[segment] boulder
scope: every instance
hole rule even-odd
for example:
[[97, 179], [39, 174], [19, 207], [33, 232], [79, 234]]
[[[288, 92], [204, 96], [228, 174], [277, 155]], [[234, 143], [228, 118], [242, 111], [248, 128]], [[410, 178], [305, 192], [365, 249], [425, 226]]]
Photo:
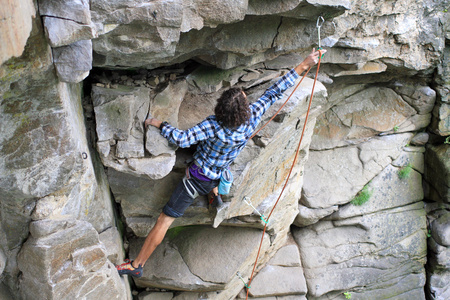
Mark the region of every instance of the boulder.
[[261, 271], [259, 271], [252, 281], [249, 294], [253, 297], [263, 297], [291, 295], [296, 295], [296, 297], [301, 297], [301, 295], [306, 295], [307, 290], [306, 283], [301, 266], [299, 251], [297, 245], [294, 243], [282, 247], [276, 252], [274, 256]]
[[[31, 237], [27, 241], [22, 248], [18, 258], [18, 265], [23, 274], [23, 279], [20, 284], [20, 293], [22, 298], [31, 299], [38, 294], [48, 299], [76, 298], [89, 297], [97, 298], [106, 296], [112, 299], [126, 299], [125, 290], [117, 272], [114, 267], [107, 259], [104, 249], [99, 242], [97, 232], [89, 223], [70, 219], [36, 221], [30, 224]], [[32, 262], [29, 260], [33, 257]]]
[[116, 151], [115, 156], [120, 159], [124, 159], [124, 158], [128, 159], [135, 158], [141, 158], [145, 157], [144, 146], [142, 142], [142, 141], [137, 140], [133, 139], [129, 139], [132, 141], [117, 141], [116, 146]]
[[[144, 121], [148, 113], [150, 105], [150, 89], [143, 87], [135, 87], [119, 86], [115, 90], [97, 86], [93, 86], [92, 95], [97, 123], [96, 127], [98, 139], [97, 147], [102, 155], [101, 158], [104, 165], [115, 169], [121, 172], [132, 174], [136, 176], [147, 176], [153, 179], [160, 179], [167, 175], [172, 169], [175, 163], [175, 156], [171, 147], [164, 151], [170, 156], [163, 155], [152, 157], [146, 157], [144, 147]], [[147, 145], [150, 137], [147, 134]]]
[[[261, 231], [247, 228], [220, 227], [216, 229], [203, 226], [196, 226], [192, 227], [179, 227], [169, 230], [163, 242], [155, 251], [145, 265], [143, 277], [134, 280], [139, 287], [153, 287], [169, 289], [197, 291], [203, 292], [221, 290], [232, 280], [238, 280], [235, 275], [237, 271], [245, 275], [251, 271], [251, 267], [257, 253], [261, 236]], [[143, 239], [130, 241], [130, 257], [135, 258], [143, 243]], [[262, 254], [268, 249], [270, 241], [266, 238], [262, 246]]]
[[38, 1], [40, 14], [42, 16], [48, 16], [62, 19], [71, 20], [81, 24], [90, 24], [91, 20], [91, 16], [89, 6], [89, 1], [85, 0], [71, 0], [67, 1], [63, 0], [56, 0], [50, 1], [40, 0]]
[[370, 62], [363, 63], [362, 66], [357, 66], [357, 70], [341, 70], [335, 73], [331, 75], [335, 77], [348, 76], [354, 76], [370, 74], [382, 73], [386, 71], [387, 67], [387, 65], [381, 62], [377, 62], [377, 61], [373, 62], [369, 61]]
[[[346, 99], [344, 103], [341, 103], [332, 108], [332, 110], [343, 124], [351, 130], [351, 138], [359, 138], [358, 129], [359, 127], [372, 129], [376, 133], [388, 131], [404, 122], [408, 118], [416, 114], [416, 111], [405, 102], [392, 90], [384, 88], [370, 88], [361, 92]], [[383, 118], [378, 117], [383, 114]], [[363, 134], [361, 137], [365, 137]]]
[[[6, 193], [24, 198], [43, 197], [62, 188], [73, 176], [83, 168], [82, 152], [87, 152], [87, 145], [78, 140], [78, 135], [72, 135], [72, 130], [78, 129], [79, 123], [72, 121], [71, 116], [82, 117], [72, 110], [71, 101], [78, 98], [77, 94], [77, 87], [72, 87], [62, 84], [56, 84], [54, 75], [47, 73], [48, 79], [38, 83], [32, 80], [26, 79], [12, 92], [14, 96], [3, 100], [2, 108], [8, 105], [8, 110], [2, 110], [2, 132], [0, 136], [2, 143], [1, 155], [4, 159], [0, 161], [0, 188]], [[41, 101], [41, 105], [31, 105], [36, 101]], [[29, 151], [29, 149], [36, 149], [36, 151]]]
[[302, 194], [301, 204], [310, 208], [327, 208], [335, 205], [347, 203], [351, 200], [356, 193], [391, 162], [395, 158], [399, 156], [403, 147], [408, 143], [412, 135], [408, 133], [374, 138], [357, 146], [351, 146], [322, 151], [312, 151], [305, 166], [305, 176]]
[[408, 84], [401, 84], [395, 87], [394, 89], [397, 93], [401, 95], [404, 100], [413, 107], [414, 107], [419, 114], [424, 114], [431, 113], [435, 104], [436, 98], [436, 91], [431, 88], [432, 87], [426, 86], [418, 86], [410, 83]]
[[[406, 102], [397, 94], [392, 89], [382, 88], [369, 88], [345, 98], [345, 99], [334, 106], [318, 119], [313, 140], [313, 147], [316, 149], [327, 149], [338, 146], [343, 146], [360, 142], [384, 132], [401, 132], [417, 130], [421, 128], [425, 128], [430, 123], [430, 114], [418, 115], [415, 109]], [[431, 98], [431, 103], [434, 103], [434, 98]], [[383, 118], [379, 117], [383, 114]]]
[[[332, 221], [322, 221], [308, 227], [293, 230], [294, 237], [299, 246], [308, 289], [308, 297], [325, 297], [332, 294], [342, 293], [365, 286], [361, 296], [365, 298], [395, 296], [410, 293], [419, 299], [424, 299], [423, 287], [425, 283], [425, 274], [423, 266], [426, 255], [426, 243], [425, 239], [426, 223], [425, 214], [421, 201], [404, 206], [372, 213], [354, 213], [358, 216]], [[390, 220], [395, 220], [396, 227], [391, 226]]]
[[437, 219], [432, 222], [430, 228], [431, 226], [431, 231], [433, 238], [438, 244], [448, 248], [450, 248], [450, 213], [445, 213]]
[[301, 262], [298, 247], [293, 241], [292, 237], [290, 237], [290, 242], [280, 248], [271, 259], [268, 263], [270, 265], [288, 267], [301, 267]]
[[[175, 83], [169, 82], [168, 86], [164, 90], [157, 94], [151, 103], [148, 117], [156, 118], [162, 121], [166, 121], [171, 125], [178, 128], [178, 114], [181, 103], [187, 91], [187, 81], [182, 80]], [[146, 133], [146, 140], [145, 147], [152, 155], [157, 156], [163, 154], [174, 155], [176, 149], [175, 145], [171, 145], [167, 140], [167, 139], [161, 136], [161, 131], [153, 126], [149, 126]]]
[[236, 70], [221, 70], [216, 68], [212, 68], [204, 66], [201, 66], [195, 70], [195, 71], [188, 75], [187, 80], [190, 86], [190, 89], [195, 89], [202, 93], [214, 93], [220, 90], [224, 86], [226, 81], [228, 81], [235, 71]]
[[428, 142], [429, 138], [429, 134], [424, 132], [423, 132], [416, 134], [411, 140], [411, 144], [414, 145], [419, 146], [423, 146]]
[[81, 24], [71, 20], [57, 18], [51, 17], [43, 17], [43, 21], [46, 35], [49, 41], [50, 46], [57, 47], [66, 46], [79, 41], [84, 40], [89, 40], [96, 37], [96, 33], [93, 27], [89, 25]]
[[90, 71], [92, 68], [92, 44], [91, 40], [82, 40], [73, 43], [67, 46], [64, 46], [53, 48], [53, 58], [58, 77], [61, 81], [69, 83], [79, 83], [88, 76]]
[[130, 138], [143, 141], [144, 137], [143, 132], [143, 122], [148, 111], [150, 99], [149, 100], [150, 89], [143, 87], [132, 87], [120, 86], [116, 89], [110, 89], [102, 87], [93, 86], [91, 95], [94, 106], [95, 115], [97, 123], [96, 130], [99, 141], [126, 141]]
[[307, 291], [306, 282], [303, 275], [302, 268], [298, 267], [290, 267], [290, 268], [279, 266], [274, 266], [268, 265], [261, 270], [252, 282], [250, 293], [252, 297], [280, 296], [294, 294], [301, 294], [305, 295]]
[[293, 224], [298, 227], [302, 227], [307, 226], [313, 224], [317, 222], [321, 219], [332, 214], [334, 212], [338, 210], [340, 208], [336, 205], [325, 208], [310, 208], [300, 204], [299, 207], [299, 213], [296, 217]]

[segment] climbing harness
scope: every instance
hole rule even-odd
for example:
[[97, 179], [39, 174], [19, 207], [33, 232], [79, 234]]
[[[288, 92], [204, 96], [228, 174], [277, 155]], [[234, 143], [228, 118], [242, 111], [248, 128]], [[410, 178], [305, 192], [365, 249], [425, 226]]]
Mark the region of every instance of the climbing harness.
[[[311, 94], [306, 114], [305, 119], [300, 138], [297, 148], [295, 156], [288, 174], [284, 185], [278, 197], [267, 218], [265, 219], [261, 217], [265, 223], [259, 247], [254, 265], [248, 283], [246, 283], [238, 271], [237, 276], [243, 281], [246, 288], [247, 288], [246, 299], [247, 300], [249, 295], [250, 286], [253, 279], [256, 268], [260, 254], [264, 238], [265, 233], [267, 228], [268, 222], [280, 199], [286, 187], [298, 157], [310, 111], [316, 83], [321, 62], [323, 55], [321, 50], [320, 41], [320, 28], [325, 20], [320, 16], [317, 21], [316, 25], [318, 29], [319, 45], [319, 54], [316, 72], [311, 92]], [[275, 118], [275, 117], [281, 110], [289, 100], [303, 80], [309, 72], [311, 68], [311, 66], [305, 73], [297, 85], [287, 99], [273, 117], [263, 126], [259, 130], [253, 134], [251, 138], [252, 138], [270, 122]], [[247, 198], [244, 198], [244, 201], [253, 208], [259, 213], [251, 204], [251, 202], [247, 203]], [[261, 213], [260, 216], [264, 216]]]

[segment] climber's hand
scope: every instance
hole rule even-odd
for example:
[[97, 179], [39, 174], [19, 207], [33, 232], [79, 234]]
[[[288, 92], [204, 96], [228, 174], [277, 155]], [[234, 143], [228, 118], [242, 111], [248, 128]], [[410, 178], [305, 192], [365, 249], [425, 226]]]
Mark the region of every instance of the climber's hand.
[[317, 50], [317, 52], [314, 48], [313, 51], [298, 65], [295, 69], [296, 71], [299, 75], [310, 68], [317, 64], [319, 60], [319, 56], [325, 54], [327, 51], [324, 49]]
[[148, 118], [150, 119], [146, 119], [144, 123], [145, 124], [145, 128], [146, 128], [150, 125], [156, 127], [156, 128], [160, 128], [162, 122], [157, 119], [153, 118]]

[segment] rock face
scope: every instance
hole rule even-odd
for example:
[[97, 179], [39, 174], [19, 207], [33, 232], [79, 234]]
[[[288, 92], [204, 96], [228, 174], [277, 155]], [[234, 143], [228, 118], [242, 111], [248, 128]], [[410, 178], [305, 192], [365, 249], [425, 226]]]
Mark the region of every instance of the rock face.
[[[237, 0], [229, 1], [154, 1], [56, 0], [8, 2], [1, 8], [0, 31], [3, 43], [0, 47], [0, 299], [35, 299], [37, 294], [46, 299], [132, 299], [129, 281], [119, 277], [114, 267], [126, 258], [135, 258], [145, 238], [192, 159], [195, 146], [184, 150], [168, 143], [156, 128], [144, 128], [144, 120], [152, 116], [185, 130], [213, 114], [217, 97], [230, 86], [243, 87], [250, 101], [255, 101], [277, 78], [299, 63], [318, 43], [325, 49], [307, 123], [306, 114], [314, 81], [309, 74], [295, 91], [293, 87], [265, 114], [263, 123], [275, 114], [289, 94], [293, 94], [276, 118], [253, 138], [231, 166], [235, 181], [220, 210], [211, 208], [204, 197], [198, 197], [182, 218], [177, 219], [145, 266], [143, 277], [133, 280], [134, 295], [140, 299], [245, 299], [247, 292], [252, 299], [328, 299], [341, 298], [450, 299], [449, 233], [450, 203], [449, 23], [448, 1], [401, 1], [389, 2], [300, 0], [276, 1]], [[296, 163], [289, 174], [303, 128], [304, 134]], [[260, 253], [254, 277], [250, 280], [256, 255]], [[317, 28], [320, 24], [320, 44]]]
[[[95, 65], [105, 67], [126, 66], [152, 68], [183, 61], [197, 57], [206, 62], [224, 69], [240, 65], [249, 65], [271, 59], [283, 53], [306, 48], [312, 40], [292, 39], [292, 30], [301, 31], [308, 25], [303, 19], [315, 19], [324, 10], [328, 10], [331, 16], [340, 14], [350, 7], [350, 1], [339, 1], [331, 4], [326, 1], [290, 1], [273, 11], [267, 2], [240, 0], [226, 1], [210, 1], [196, 0], [176, 2], [154, 2], [143, 5], [135, 5], [131, 2], [120, 1], [113, 3], [108, 1], [96, 0], [91, 2], [92, 20], [96, 25], [99, 37], [94, 44], [94, 50], [96, 54]], [[294, 21], [283, 22], [283, 16]], [[285, 40], [289, 36], [289, 45]], [[123, 39], [124, 34], [129, 38]]]
[[[113, 299], [126, 299], [125, 289], [112, 263], [108, 261], [105, 251], [98, 239], [98, 235], [94, 228], [87, 222], [64, 220], [45, 220], [31, 223], [30, 228], [31, 236], [23, 246], [18, 258], [18, 266], [24, 274], [20, 292], [24, 299], [31, 299], [37, 295], [47, 299], [68, 299], [97, 298], [101, 297]], [[31, 257], [35, 263], [28, 264]]]
[[[46, 41], [40, 18], [33, 21], [33, 28], [22, 57], [13, 58], [1, 66], [1, 89], [0, 172], [1, 207], [0, 214], [0, 259], [2, 287], [2, 294], [11, 293], [15, 298], [32, 299], [41, 293], [47, 299], [57, 299], [83, 297], [97, 298], [110, 292], [111, 297], [127, 298], [127, 289], [115, 272], [113, 266], [107, 259], [104, 248], [98, 238], [98, 233], [115, 227], [114, 215], [111, 196], [103, 168], [88, 141], [82, 104], [82, 89], [80, 84], [69, 84], [59, 80], [54, 69], [51, 49]], [[91, 269], [90, 261], [95, 262]]]
[[91, 21], [91, 13], [89, 9], [89, 1], [85, 0], [77, 0], [65, 1], [61, 0], [51, 1], [43, 1], [38, 1], [40, 13], [42, 17], [46, 36], [51, 47], [53, 48], [54, 62], [58, 77], [61, 81], [71, 83], [76, 83], [80, 82], [89, 75], [89, 72], [92, 68], [92, 44], [91, 39], [97, 36], [94, 26]]
[[31, 31], [33, 22], [32, 19], [36, 17], [36, 10], [32, 0], [26, 0], [19, 3], [12, 1], [8, 1], [4, 2], [0, 11], [1, 18], [0, 19], [0, 27], [1, 39], [8, 42], [3, 43], [0, 47], [0, 63], [3, 63], [12, 57], [17, 57], [22, 55], [26, 43]]

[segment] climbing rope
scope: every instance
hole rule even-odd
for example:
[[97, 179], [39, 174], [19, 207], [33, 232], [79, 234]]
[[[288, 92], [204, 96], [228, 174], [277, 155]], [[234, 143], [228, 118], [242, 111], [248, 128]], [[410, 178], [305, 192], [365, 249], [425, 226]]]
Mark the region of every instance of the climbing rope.
[[[248, 284], [245, 283], [241, 275], [239, 273], [239, 278], [244, 282], [246, 289], [247, 287], [246, 299], [248, 299], [249, 291], [252, 280], [255, 272], [263, 242], [265, 234], [269, 220], [279, 201], [286, 187], [299, 154], [300, 149], [309, 115], [315, 87], [321, 62], [322, 54], [321, 48], [319, 46], [319, 54], [317, 67], [313, 85], [306, 115], [302, 131], [294, 159], [290, 169], [284, 185], [278, 197], [267, 218], [265, 220], [262, 214], [260, 213], [251, 205], [260, 215], [265, 224], [262, 235], [258, 251], [251, 275], [249, 279]], [[275, 117], [281, 110], [289, 100], [303, 80], [309, 72], [311, 68], [311, 66], [305, 73], [300, 81], [286, 100], [276, 113], [268, 122], [252, 135], [251, 139], [252, 138], [265, 127], [268, 123], [272, 121]], [[320, 33], [319, 19], [317, 24]], [[247, 204], [247, 199], [245, 201]]]

